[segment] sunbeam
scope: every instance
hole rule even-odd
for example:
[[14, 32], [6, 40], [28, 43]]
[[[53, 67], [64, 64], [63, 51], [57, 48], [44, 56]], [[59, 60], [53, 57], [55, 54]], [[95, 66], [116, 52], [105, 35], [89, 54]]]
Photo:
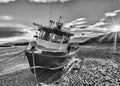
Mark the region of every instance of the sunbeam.
[[114, 53], [116, 53], [117, 45], [117, 35], [119, 34], [120, 30], [120, 25], [115, 24], [117, 25], [112, 26], [111, 31], [115, 34], [114, 37]]

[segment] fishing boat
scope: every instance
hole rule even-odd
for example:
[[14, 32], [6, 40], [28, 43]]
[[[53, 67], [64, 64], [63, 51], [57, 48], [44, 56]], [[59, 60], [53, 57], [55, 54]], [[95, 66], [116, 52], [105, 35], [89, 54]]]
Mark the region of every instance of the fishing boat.
[[73, 36], [74, 35], [67, 31], [63, 31], [63, 23], [60, 22], [61, 16], [59, 20], [54, 26], [54, 22], [50, 20], [50, 25], [49, 27], [40, 25], [35, 23], [34, 24], [34, 25], [39, 27], [38, 32], [39, 34], [34, 37], [36, 37], [36, 41], [32, 41], [28, 46], [25, 52], [26, 52], [26, 54], [30, 67], [32, 73], [35, 74], [36, 83], [44, 83], [49, 84], [54, 82], [61, 77], [62, 72], [65, 67], [69, 62], [75, 55], [76, 51], [71, 47], [69, 45], [69, 41], [71, 36]]
[[67, 70], [68, 72], [70, 68], [71, 69], [72, 66], [75, 61], [70, 59], [76, 56], [76, 51], [78, 51], [79, 47], [80, 46], [76, 47], [70, 45], [70, 37], [74, 35], [71, 33], [70, 32], [70, 28], [66, 29], [64, 29], [64, 26], [62, 22], [61, 21], [62, 17], [61, 15], [58, 21], [59, 22], [56, 22], [50, 19], [52, 11], [53, 1], [54, 0], [52, 0], [50, 8], [49, 17], [49, 24], [48, 26], [44, 26], [37, 23], [33, 23], [33, 25], [37, 26], [38, 28], [35, 36], [36, 40], [29, 43], [25, 51], [25, 54], [28, 60], [30, 67], [31, 71], [34, 75], [35, 77], [36, 85], [38, 85], [40, 83], [44, 83], [48, 84], [55, 83]]

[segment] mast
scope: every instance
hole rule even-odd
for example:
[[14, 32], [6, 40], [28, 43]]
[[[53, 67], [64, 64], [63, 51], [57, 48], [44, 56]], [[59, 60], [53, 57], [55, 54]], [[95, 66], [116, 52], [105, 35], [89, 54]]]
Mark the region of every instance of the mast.
[[61, 15], [58, 22], [60, 23], [60, 21], [62, 18], [62, 17]]
[[50, 6], [49, 17], [48, 24], [49, 26], [49, 21], [51, 18], [52, 10], [53, 4], [53, 0], [52, 1]]
[[[36, 74], [35, 63], [34, 50], [32, 52], [33, 65], [33, 68], [35, 81], [35, 85], [38, 86], [38, 83]], [[49, 13], [49, 19], [50, 20], [52, 12], [53, 0], [52, 0]], [[48, 23], [49, 26], [49, 22], [50, 22], [50, 28], [55, 22], [51, 20], [52, 21], [49, 21]], [[39, 27], [37, 28], [41, 28], [42, 26], [38, 24], [34, 23], [32, 24]]]

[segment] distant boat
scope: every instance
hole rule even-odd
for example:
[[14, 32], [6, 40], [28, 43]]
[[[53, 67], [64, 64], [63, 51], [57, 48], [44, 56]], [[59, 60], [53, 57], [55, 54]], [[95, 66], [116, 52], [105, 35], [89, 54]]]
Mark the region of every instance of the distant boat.
[[63, 26], [63, 23], [60, 22], [60, 19], [63, 17], [60, 17], [59, 21], [55, 23], [54, 21], [50, 20], [50, 26], [44, 26], [34, 23], [35, 26], [38, 26], [38, 34], [36, 34], [35, 39], [36, 37], [36, 41], [31, 42], [28, 46], [25, 52], [30, 66], [30, 68], [32, 72], [35, 76], [36, 80], [36, 83], [44, 83], [49, 84], [54, 82], [60, 78], [62, 74], [62, 72], [64, 68], [69, 62], [72, 58], [74, 56], [75, 56], [77, 49], [78, 51], [78, 47], [76, 48], [72, 48], [70, 45], [69, 41], [71, 36], [74, 36], [68, 31], [64, 31], [62, 30]]

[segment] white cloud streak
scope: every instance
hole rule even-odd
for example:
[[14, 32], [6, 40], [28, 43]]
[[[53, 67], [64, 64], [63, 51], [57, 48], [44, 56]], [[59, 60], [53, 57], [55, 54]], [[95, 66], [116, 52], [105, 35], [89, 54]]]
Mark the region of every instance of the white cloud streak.
[[109, 17], [116, 16], [118, 14], [115, 12], [108, 12], [110, 13], [105, 13], [105, 17]]
[[7, 3], [12, 2], [17, 0], [0, 0], [0, 3]]
[[[30, 2], [41, 3], [46, 3], [55, 2], [59, 2], [57, 1], [62, 2], [66, 2], [71, 0], [29, 0]], [[0, 0], [0, 3], [7, 3], [16, 1], [18, 0]]]
[[42, 2], [43, 3], [55, 2], [59, 1], [62, 2], [71, 1], [69, 0], [29, 0], [30, 2], [34, 2], [38, 3]]
[[98, 22], [92, 25], [90, 25], [87, 27], [93, 31], [101, 31], [103, 28], [103, 32], [104, 31], [103, 27], [100, 27], [108, 24], [109, 23], [105, 23], [100, 21], [101, 22]]
[[11, 20], [15, 19], [11, 16], [6, 16], [8, 15], [4, 16], [0, 16], [0, 20], [7, 20], [5, 21], [9, 20]]
[[87, 23], [87, 21], [82, 21], [73, 23], [75, 25], [79, 25]]
[[79, 28], [81, 28], [86, 27], [87, 29], [88, 25], [82, 25], [78, 26], [78, 25], [74, 27]]
[[65, 24], [64, 27], [70, 28], [68, 27], [72, 26], [79, 26], [83, 24], [87, 23], [86, 18], [79, 18], [71, 22]]
[[103, 22], [106, 18], [104, 17], [99, 21]]
[[98, 22], [94, 24], [93, 27], [97, 27], [102, 26], [107, 24], [109, 23], [100, 22]]
[[120, 10], [116, 10], [116, 11], [105, 13], [105, 17], [112, 17], [117, 15], [120, 11]]
[[80, 18], [76, 19], [76, 21], [83, 21], [87, 19], [85, 18]]

